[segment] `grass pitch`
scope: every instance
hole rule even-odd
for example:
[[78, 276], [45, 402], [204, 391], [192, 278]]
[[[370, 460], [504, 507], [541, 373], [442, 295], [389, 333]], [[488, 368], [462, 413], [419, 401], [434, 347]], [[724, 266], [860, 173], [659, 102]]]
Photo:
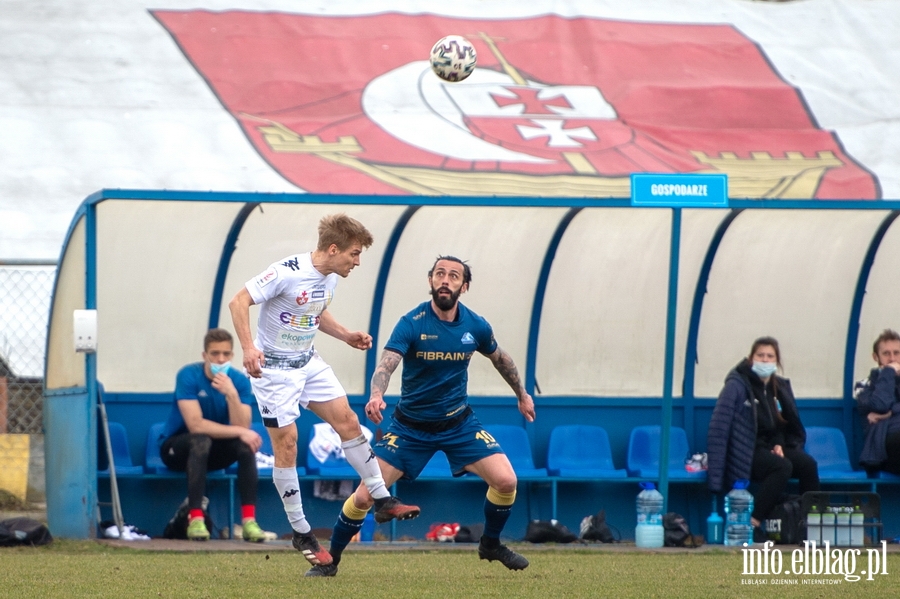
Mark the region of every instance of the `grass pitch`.
[[[435, 549], [348, 550], [337, 577], [325, 579], [302, 578], [307, 566], [298, 553], [274, 546], [272, 551], [156, 551], [114, 547], [90, 541], [55, 540], [49, 547], [0, 548], [0, 596], [8, 599], [82, 597], [189, 599], [193, 598], [278, 599], [296, 598], [351, 599], [378, 598], [405, 599], [473, 597], [507, 599], [532, 598], [630, 597], [809, 598], [857, 596], [896, 598], [900, 573], [900, 553], [888, 553], [887, 573], [869, 581], [847, 582], [840, 576], [743, 576], [741, 553], [723, 550], [658, 552], [582, 549], [571, 546], [554, 548], [512, 545], [530, 559], [531, 565], [522, 572], [510, 572], [498, 563], [478, 560], [474, 545]], [[827, 583], [803, 584], [803, 579], [839, 581]]]

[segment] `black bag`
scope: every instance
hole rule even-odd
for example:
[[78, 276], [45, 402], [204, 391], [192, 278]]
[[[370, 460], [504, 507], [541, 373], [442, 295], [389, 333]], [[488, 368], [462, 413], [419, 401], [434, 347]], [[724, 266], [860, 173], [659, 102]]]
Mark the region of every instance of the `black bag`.
[[[187, 529], [189, 522], [189, 516], [190, 510], [188, 506], [188, 499], [186, 497], [172, 518], [170, 519], [165, 528], [162, 537], [168, 539], [176, 539], [187, 540]], [[214, 530], [214, 524], [207, 510], [209, 501], [205, 496], [203, 499], [202, 506], [206, 528], [212, 534]]]
[[596, 515], [583, 517], [580, 527], [580, 538], [587, 541], [597, 541], [605, 543], [614, 543], [618, 541], [614, 536], [606, 520], [605, 510], [601, 510]]
[[49, 529], [43, 524], [35, 520], [24, 517], [16, 517], [0, 521], [0, 546], [11, 546], [30, 545], [35, 546], [49, 544], [53, 539]]
[[700, 546], [696, 538], [692, 534], [684, 517], [679, 514], [672, 512], [668, 512], [663, 516], [664, 538], [664, 546], [669, 547], [689, 547], [694, 548]]
[[525, 541], [533, 543], [570, 543], [576, 541], [578, 537], [562, 524], [555, 520], [547, 521], [533, 520], [528, 523], [525, 537]]
[[768, 518], [762, 523], [767, 539], [777, 544], [799, 544], [803, 541], [805, 536], [802, 524], [804, 518], [801, 508], [801, 497], [796, 495], [789, 495], [771, 511]]
[[483, 524], [474, 524], [470, 526], [461, 526], [454, 538], [455, 543], [476, 543], [480, 542], [481, 537], [483, 534]]

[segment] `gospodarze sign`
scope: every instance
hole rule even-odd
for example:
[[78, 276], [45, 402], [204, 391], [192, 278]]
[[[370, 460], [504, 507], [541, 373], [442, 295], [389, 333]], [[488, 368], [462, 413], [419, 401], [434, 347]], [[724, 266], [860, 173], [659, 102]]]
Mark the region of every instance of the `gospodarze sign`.
[[728, 207], [728, 191], [727, 174], [652, 174], [636, 173], [631, 175], [631, 205], [636, 206], [684, 207], [710, 207], [723, 208]]

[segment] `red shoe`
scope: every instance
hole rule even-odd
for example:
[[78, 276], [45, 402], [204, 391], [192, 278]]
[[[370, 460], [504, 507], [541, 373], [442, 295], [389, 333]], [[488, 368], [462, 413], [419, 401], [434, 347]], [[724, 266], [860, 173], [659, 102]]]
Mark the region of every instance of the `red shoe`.
[[374, 518], [377, 523], [383, 523], [388, 522], [393, 519], [404, 520], [416, 518], [420, 513], [421, 509], [417, 506], [404, 505], [397, 497], [389, 496], [388, 498], [375, 499], [375, 509]]
[[301, 552], [306, 560], [313, 566], [323, 565], [330, 565], [333, 561], [331, 554], [320, 545], [312, 532], [304, 534], [293, 530], [292, 544], [294, 548]]

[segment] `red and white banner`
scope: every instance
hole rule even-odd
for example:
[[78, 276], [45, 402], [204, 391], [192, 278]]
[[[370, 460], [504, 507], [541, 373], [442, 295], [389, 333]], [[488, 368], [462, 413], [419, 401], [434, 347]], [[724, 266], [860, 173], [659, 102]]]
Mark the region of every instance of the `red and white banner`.
[[[880, 198], [878, 180], [843, 151], [835, 134], [818, 127], [801, 94], [777, 73], [758, 46], [732, 26], [649, 23], [553, 16], [500, 20], [465, 20], [429, 15], [316, 16], [253, 12], [157, 11], [153, 14], [170, 33], [260, 153], [282, 176], [303, 189], [318, 193], [628, 197], [631, 172], [675, 173], [728, 173], [731, 197], [811, 199]], [[460, 83], [444, 83], [429, 70], [428, 53], [435, 40], [449, 34], [465, 35], [476, 46], [479, 64], [472, 76]]]

